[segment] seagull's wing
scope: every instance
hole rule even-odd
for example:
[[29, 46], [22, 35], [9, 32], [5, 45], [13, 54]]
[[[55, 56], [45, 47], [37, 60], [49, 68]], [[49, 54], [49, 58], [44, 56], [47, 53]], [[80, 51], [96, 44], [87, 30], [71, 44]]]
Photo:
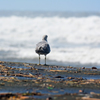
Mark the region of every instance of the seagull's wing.
[[45, 41], [41, 41], [43, 42], [39, 42], [36, 46], [36, 51], [35, 49], [36, 53], [43, 54], [48, 54], [50, 52], [50, 48], [49, 44]]

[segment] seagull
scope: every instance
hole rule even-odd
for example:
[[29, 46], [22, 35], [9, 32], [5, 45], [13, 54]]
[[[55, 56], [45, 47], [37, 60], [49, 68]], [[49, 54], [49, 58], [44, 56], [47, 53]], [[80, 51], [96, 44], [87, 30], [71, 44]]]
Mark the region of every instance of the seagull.
[[44, 34], [42, 41], [37, 44], [36, 43], [36, 47], [35, 51], [39, 56], [39, 66], [40, 64], [40, 55], [45, 55], [45, 66], [46, 64], [46, 56], [49, 52], [50, 54], [50, 47], [47, 41], [47, 37], [49, 36], [45, 35]]

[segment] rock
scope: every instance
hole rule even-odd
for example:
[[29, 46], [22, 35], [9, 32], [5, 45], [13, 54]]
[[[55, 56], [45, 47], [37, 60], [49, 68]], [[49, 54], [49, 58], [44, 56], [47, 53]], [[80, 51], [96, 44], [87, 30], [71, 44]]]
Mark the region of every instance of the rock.
[[92, 67], [92, 69], [98, 69], [96, 67]]
[[45, 99], [47, 100], [54, 100], [50, 97], [49, 97], [47, 98]]
[[93, 79], [88, 80], [91, 82], [92, 82], [96, 81]]
[[100, 99], [87, 97], [83, 97], [79, 100], [100, 100]]
[[73, 77], [67, 77], [67, 79], [76, 79]]
[[94, 92], [90, 92], [91, 95], [96, 95], [96, 93]]
[[79, 90], [79, 93], [84, 93], [84, 90]]
[[85, 69], [85, 67], [82, 67], [82, 69]]
[[63, 78], [65, 77], [59, 76], [54, 77], [57, 78]]

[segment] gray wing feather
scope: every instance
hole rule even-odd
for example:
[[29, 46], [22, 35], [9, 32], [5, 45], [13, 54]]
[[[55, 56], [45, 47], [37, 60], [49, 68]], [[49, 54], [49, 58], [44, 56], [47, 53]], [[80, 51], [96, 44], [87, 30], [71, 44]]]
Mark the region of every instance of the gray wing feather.
[[45, 55], [49, 53], [50, 52], [50, 48], [49, 44], [45, 41], [41, 41], [43, 42], [39, 42], [36, 46], [36, 51], [35, 49], [36, 53], [41, 54], [45, 54]]

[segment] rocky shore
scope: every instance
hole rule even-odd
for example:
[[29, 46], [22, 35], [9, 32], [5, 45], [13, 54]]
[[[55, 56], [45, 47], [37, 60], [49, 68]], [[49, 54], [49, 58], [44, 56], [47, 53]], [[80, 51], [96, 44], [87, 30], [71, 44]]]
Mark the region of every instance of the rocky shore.
[[29, 63], [11, 62], [6, 62], [0, 61], [0, 100], [91, 100], [100, 100], [100, 69], [98, 69], [95, 67], [91, 66], [91, 68], [79, 67], [66, 66], [44, 65], [40, 65]]

